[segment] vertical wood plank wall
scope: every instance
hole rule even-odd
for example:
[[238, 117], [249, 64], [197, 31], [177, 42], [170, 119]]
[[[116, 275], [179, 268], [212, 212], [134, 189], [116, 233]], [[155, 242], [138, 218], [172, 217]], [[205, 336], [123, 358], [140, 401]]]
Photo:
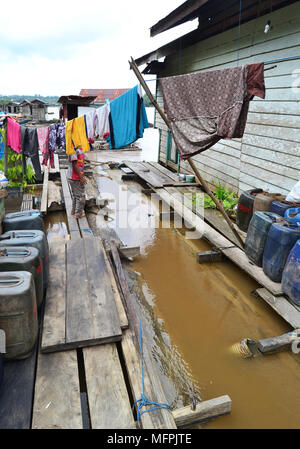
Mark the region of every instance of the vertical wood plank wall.
[[[245, 133], [242, 139], [222, 140], [203, 153], [193, 158], [207, 181], [215, 182], [219, 180], [232, 190], [238, 193], [251, 188], [258, 187], [286, 194], [300, 178], [299, 174], [300, 164], [300, 58], [291, 61], [276, 62], [277, 67], [265, 72], [266, 98], [263, 100], [256, 97], [251, 101]], [[241, 26], [239, 65], [300, 55], [300, 7], [299, 2], [246, 23]], [[201, 70], [214, 70], [237, 66], [238, 31], [237, 27], [198, 43], [166, 58], [166, 67], [161, 77], [195, 72]], [[167, 132], [166, 125], [156, 112], [155, 123], [157, 128], [161, 129], [160, 160], [166, 164]], [[157, 100], [162, 107], [163, 101], [159, 81], [157, 87]], [[267, 20], [271, 20], [271, 29], [268, 34], [263, 34]], [[181, 160], [181, 169], [190, 171], [189, 165]], [[265, 66], [270, 67], [276, 63]]]

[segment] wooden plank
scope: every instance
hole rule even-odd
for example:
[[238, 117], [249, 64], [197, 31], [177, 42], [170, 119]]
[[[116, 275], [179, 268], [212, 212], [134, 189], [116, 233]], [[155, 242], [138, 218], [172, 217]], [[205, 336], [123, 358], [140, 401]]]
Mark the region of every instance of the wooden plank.
[[48, 189], [49, 170], [47, 166], [45, 166], [44, 170], [43, 189], [42, 194], [40, 210], [42, 214], [47, 212], [47, 207]]
[[[122, 346], [127, 368], [128, 375], [130, 379], [132, 389], [134, 392], [135, 401], [141, 398], [142, 387], [141, 382], [137, 380], [137, 372], [138, 354], [140, 342], [138, 338], [139, 332], [139, 323], [132, 296], [129, 289], [116, 246], [111, 241], [111, 250], [118, 277], [129, 313], [129, 320], [131, 329], [123, 333]], [[145, 391], [146, 397], [150, 400], [161, 403], [166, 403], [165, 397], [156, 371], [155, 370], [150, 351], [147, 344], [147, 341], [143, 340], [143, 361], [144, 367]], [[141, 420], [143, 428], [177, 428], [169, 410], [163, 409], [159, 409], [151, 412], [151, 416], [145, 416], [150, 414], [146, 413], [142, 415]]]
[[280, 316], [294, 328], [296, 329], [300, 328], [300, 312], [283, 296], [275, 296], [269, 291], [265, 288], [260, 288], [255, 291], [259, 296], [261, 298], [271, 306]]
[[133, 257], [137, 257], [139, 254], [140, 256], [140, 246], [133, 247], [121, 246], [118, 249], [122, 257], [123, 256], [124, 258]]
[[107, 344], [105, 345], [92, 347], [83, 349], [86, 378], [87, 389], [91, 426], [94, 429], [132, 429], [136, 427], [132, 412], [117, 349], [115, 344]]
[[65, 240], [61, 238], [49, 242], [49, 277], [45, 303], [42, 338], [41, 346], [41, 350], [44, 351], [48, 348], [54, 350], [61, 345], [65, 343], [65, 330], [66, 308], [66, 253]]
[[244, 251], [237, 247], [232, 247], [232, 242], [213, 229], [198, 216], [193, 213], [191, 209], [192, 206], [184, 205], [182, 195], [178, 190], [178, 189], [173, 192], [172, 188], [167, 188], [163, 189], [159, 189], [156, 191], [160, 198], [168, 204], [180, 215], [189, 222], [194, 225], [196, 229], [203, 238], [205, 238], [222, 251], [226, 256], [263, 286], [277, 296], [282, 294], [281, 284], [271, 281], [264, 273], [262, 269], [250, 263]]
[[33, 417], [32, 424], [33, 429], [82, 429], [82, 421], [77, 356], [76, 351], [68, 351], [49, 354], [39, 354], [35, 388]]
[[47, 207], [49, 211], [52, 210], [62, 210], [63, 208], [62, 201], [61, 188], [54, 182], [49, 180], [48, 183], [48, 190]]
[[31, 356], [26, 359], [5, 362], [4, 367], [4, 375], [3, 382], [0, 393], [0, 429], [30, 429], [33, 403], [32, 399], [33, 397], [35, 381], [35, 376], [37, 353], [37, 345]]
[[128, 319], [126, 311], [126, 307], [121, 298], [121, 294], [119, 290], [111, 264], [111, 263], [108, 257], [105, 249], [103, 245], [104, 251], [104, 256], [105, 260], [111, 287], [114, 295], [115, 304], [117, 309], [121, 328], [123, 330], [128, 328]]
[[60, 170], [61, 176], [62, 189], [63, 193], [64, 200], [67, 217], [69, 233], [75, 237], [80, 237], [80, 233], [77, 220], [75, 219], [73, 215], [71, 215], [72, 205], [72, 200], [68, 182], [67, 177], [67, 170]]
[[162, 188], [163, 186], [163, 182], [160, 176], [159, 176], [154, 173], [149, 169], [145, 168], [142, 164], [135, 162], [126, 162], [127, 167], [129, 168], [134, 172], [141, 178], [152, 186], [156, 188]]
[[67, 242], [67, 300], [66, 323], [66, 346], [77, 347], [117, 341], [121, 339], [122, 334], [117, 311], [114, 300], [114, 296], [107, 271], [104, 255], [103, 247], [100, 241], [96, 239], [75, 239]]
[[[148, 365], [144, 367], [144, 385], [142, 383], [140, 354], [134, 342], [135, 338], [132, 329], [127, 329], [123, 334], [121, 345], [128, 377], [134, 401], [140, 400], [144, 386], [144, 395], [150, 400], [162, 402], [166, 402], [161, 387], [161, 383], [156, 383], [154, 387], [152, 383], [153, 376], [150, 378], [148, 371]], [[165, 409], [151, 411], [151, 412], [142, 414], [140, 423], [143, 429], [176, 429], [176, 425], [171, 412]], [[143, 348], [147, 351], [147, 347]], [[146, 409], [142, 409], [143, 412]]]
[[197, 404], [195, 410], [191, 410], [190, 406], [183, 407], [183, 408], [172, 411], [173, 416], [175, 420], [177, 426], [185, 428], [193, 424], [203, 422], [231, 413], [231, 407], [232, 401], [228, 395], [225, 395], [209, 400], [204, 401]]
[[111, 276], [109, 275], [107, 262], [103, 245], [100, 239], [84, 239], [87, 270], [90, 294], [95, 299], [92, 303], [93, 309], [93, 316], [95, 331], [95, 335], [99, 335], [98, 339], [100, 338], [109, 341], [116, 341], [121, 339], [122, 333], [117, 310], [114, 298], [115, 296], [111, 282]]
[[178, 177], [177, 173], [175, 173], [165, 167], [161, 164], [157, 162], [149, 162], [150, 165], [156, 168], [156, 169], [170, 177], [172, 180], [177, 181], [178, 181]]

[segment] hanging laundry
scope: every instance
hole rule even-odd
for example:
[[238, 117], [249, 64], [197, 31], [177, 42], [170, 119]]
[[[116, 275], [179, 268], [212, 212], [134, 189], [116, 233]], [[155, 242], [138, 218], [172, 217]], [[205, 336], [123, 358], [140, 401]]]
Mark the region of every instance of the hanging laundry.
[[87, 137], [86, 131], [85, 118], [83, 115], [72, 120], [67, 121], [65, 130], [66, 148], [66, 152], [68, 155], [76, 153], [74, 147], [80, 146], [84, 152], [90, 151], [90, 144]]
[[136, 86], [110, 102], [110, 113], [109, 117], [110, 133], [110, 149], [115, 148], [116, 149], [125, 147], [143, 136], [144, 129], [149, 127], [141, 90], [140, 86]]
[[95, 129], [95, 135], [97, 135], [101, 138], [110, 131], [109, 126], [109, 122], [110, 106], [109, 104], [105, 104], [105, 105], [101, 107], [96, 110]]
[[62, 148], [62, 149], [64, 152], [66, 148], [65, 141], [65, 125], [62, 123], [55, 125], [57, 126], [56, 130], [57, 134], [56, 145], [57, 143], [57, 148]]
[[30, 128], [21, 126], [21, 139], [22, 153], [23, 173], [26, 174], [26, 157], [30, 157], [35, 172], [36, 178], [38, 182], [42, 181], [43, 177], [41, 170], [41, 167], [39, 157], [39, 144], [37, 132], [37, 128]]
[[95, 108], [91, 108], [91, 111], [90, 111], [86, 114], [85, 115], [86, 122], [87, 134], [88, 139], [93, 139], [95, 136], [95, 128], [97, 113], [96, 115], [96, 110]]
[[4, 129], [0, 128], [0, 158], [1, 160], [4, 155]]
[[8, 117], [7, 120], [7, 143], [9, 147], [15, 151], [20, 154], [21, 150], [21, 132], [19, 123], [13, 120]]
[[[47, 166], [50, 155], [49, 148], [49, 127], [44, 127], [42, 128], [37, 128], [37, 133], [38, 137], [39, 147], [43, 156], [42, 162], [42, 166], [43, 165]], [[50, 164], [51, 168], [54, 168], [54, 157], [53, 160], [50, 159]]]
[[160, 81], [162, 89], [164, 108], [168, 117], [175, 143], [182, 159], [186, 159], [211, 147], [222, 138], [241, 138], [244, 132], [250, 102], [254, 95], [265, 98], [264, 73], [264, 63], [259, 63], [215, 71], [210, 71], [162, 78]]

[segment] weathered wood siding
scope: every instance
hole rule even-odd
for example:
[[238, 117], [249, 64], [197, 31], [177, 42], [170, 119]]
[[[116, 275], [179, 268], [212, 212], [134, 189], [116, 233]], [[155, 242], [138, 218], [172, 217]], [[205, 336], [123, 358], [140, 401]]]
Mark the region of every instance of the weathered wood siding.
[[[228, 187], [237, 192], [254, 187], [259, 187], [287, 194], [299, 178], [300, 156], [300, 58], [268, 64], [266, 68], [276, 64], [276, 68], [265, 72], [266, 96], [264, 100], [254, 97], [250, 105], [246, 129], [242, 139], [222, 140], [205, 152], [194, 157], [195, 161], [205, 178], [209, 181], [226, 183]], [[300, 55], [300, 4], [296, 3], [244, 24], [241, 27], [239, 65], [255, 62], [266, 61]], [[213, 70], [237, 66], [238, 29], [234, 28], [216, 36], [205, 40], [166, 58], [166, 69], [159, 76], [167, 76], [195, 72], [201, 70]], [[166, 127], [160, 116], [156, 113], [156, 126], [161, 129], [160, 161], [166, 162]], [[163, 104], [159, 81], [156, 86], [158, 103]], [[263, 34], [267, 20], [271, 20], [271, 31], [267, 34]], [[189, 165], [185, 162], [181, 162], [181, 168], [190, 170]]]

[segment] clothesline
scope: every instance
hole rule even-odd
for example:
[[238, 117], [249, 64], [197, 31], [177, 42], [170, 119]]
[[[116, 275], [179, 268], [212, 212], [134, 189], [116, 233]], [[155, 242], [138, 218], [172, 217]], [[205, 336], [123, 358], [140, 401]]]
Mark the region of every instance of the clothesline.
[[74, 153], [76, 148], [80, 146], [84, 152], [91, 150], [96, 136], [102, 137], [106, 136], [111, 149], [120, 148], [127, 146], [143, 136], [144, 129], [149, 127], [142, 95], [141, 87], [137, 85], [122, 95], [98, 108], [93, 108], [86, 114], [63, 123], [56, 123], [49, 126], [33, 127], [21, 126], [14, 118], [6, 117], [5, 129], [7, 146], [19, 154], [22, 153], [23, 161], [23, 173], [26, 174], [26, 157], [30, 158], [38, 180], [42, 178], [41, 164], [39, 157], [39, 149], [43, 155], [42, 164], [47, 166], [50, 159], [50, 167], [54, 169], [54, 152], [60, 147], [69, 155]]

